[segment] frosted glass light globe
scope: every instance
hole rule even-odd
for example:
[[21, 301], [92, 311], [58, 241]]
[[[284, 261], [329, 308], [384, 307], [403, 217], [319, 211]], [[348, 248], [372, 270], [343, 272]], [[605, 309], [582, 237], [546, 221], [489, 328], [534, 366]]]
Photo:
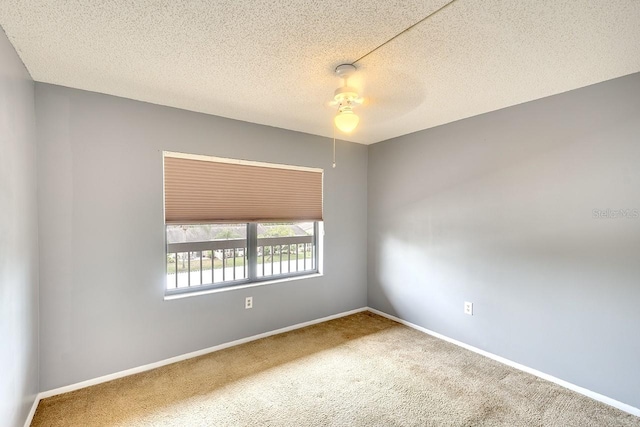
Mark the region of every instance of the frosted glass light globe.
[[334, 121], [337, 128], [341, 131], [345, 133], [351, 133], [357, 126], [359, 122], [359, 118], [354, 112], [350, 110], [340, 112], [335, 116]]

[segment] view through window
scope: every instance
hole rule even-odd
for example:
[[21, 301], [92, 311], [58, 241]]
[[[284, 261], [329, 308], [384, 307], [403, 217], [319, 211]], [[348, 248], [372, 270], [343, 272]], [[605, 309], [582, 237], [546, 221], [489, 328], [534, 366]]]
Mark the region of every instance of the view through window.
[[168, 291], [190, 290], [194, 288], [210, 288], [313, 273], [318, 271], [317, 262], [317, 238], [318, 222], [306, 222], [218, 224], [175, 225], [166, 225], [167, 254], [166, 259], [167, 272], [166, 277], [166, 287]]

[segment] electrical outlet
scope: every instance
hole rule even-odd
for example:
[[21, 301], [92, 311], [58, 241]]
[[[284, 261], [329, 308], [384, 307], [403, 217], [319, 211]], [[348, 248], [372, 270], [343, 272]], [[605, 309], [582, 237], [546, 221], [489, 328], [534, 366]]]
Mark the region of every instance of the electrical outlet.
[[473, 303], [471, 302], [465, 302], [464, 305], [464, 313], [468, 315], [473, 315]]
[[251, 297], [246, 297], [245, 302], [245, 309], [252, 309], [253, 307], [253, 298]]

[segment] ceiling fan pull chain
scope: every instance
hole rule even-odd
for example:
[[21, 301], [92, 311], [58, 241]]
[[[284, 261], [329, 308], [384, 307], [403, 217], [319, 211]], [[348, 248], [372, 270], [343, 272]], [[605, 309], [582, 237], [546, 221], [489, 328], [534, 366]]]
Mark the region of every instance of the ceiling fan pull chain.
[[332, 126], [333, 130], [333, 160], [332, 167], [335, 168], [336, 168], [336, 150], [335, 131], [335, 125]]

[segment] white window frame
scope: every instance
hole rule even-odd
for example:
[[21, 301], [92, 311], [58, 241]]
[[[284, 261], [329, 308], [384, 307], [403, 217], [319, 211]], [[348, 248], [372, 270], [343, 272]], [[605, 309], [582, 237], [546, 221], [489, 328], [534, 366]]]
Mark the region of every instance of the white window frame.
[[[245, 258], [247, 265], [247, 277], [236, 280], [228, 280], [206, 284], [190, 284], [190, 253], [189, 257], [189, 265], [187, 273], [189, 285], [185, 287], [177, 287], [178, 273], [177, 257], [176, 260], [176, 288], [169, 288], [168, 256], [177, 251], [172, 249], [184, 244], [170, 244], [166, 242], [167, 236], [167, 226], [175, 226], [179, 224], [165, 225], [165, 299], [193, 294], [207, 293], [224, 290], [238, 289], [263, 284], [268, 284], [293, 279], [316, 276], [322, 273], [323, 221], [314, 221], [314, 231], [311, 244], [313, 253], [311, 258], [312, 268], [299, 271], [265, 275], [258, 275], [259, 260], [258, 247], [269, 247], [265, 245], [259, 246], [258, 241], [263, 239], [263, 244], [270, 239], [274, 240], [272, 247], [278, 242], [281, 247], [288, 244], [282, 242], [288, 240], [301, 240], [296, 238], [301, 236], [266, 238], [258, 238], [258, 222], [242, 223], [247, 225], [247, 232], [245, 242]], [[192, 242], [193, 246], [200, 247], [201, 250], [207, 251], [210, 249], [204, 249], [209, 242]], [[212, 259], [212, 281], [214, 277], [214, 268]], [[264, 251], [261, 263], [264, 267]], [[282, 258], [279, 265], [282, 270]], [[305, 247], [305, 264], [306, 262], [306, 245]], [[287, 261], [290, 270], [291, 262]], [[269, 224], [264, 221], [260, 224]], [[182, 254], [186, 251], [176, 252]], [[202, 251], [189, 251], [193, 253]], [[300, 262], [298, 258], [296, 265]]]

